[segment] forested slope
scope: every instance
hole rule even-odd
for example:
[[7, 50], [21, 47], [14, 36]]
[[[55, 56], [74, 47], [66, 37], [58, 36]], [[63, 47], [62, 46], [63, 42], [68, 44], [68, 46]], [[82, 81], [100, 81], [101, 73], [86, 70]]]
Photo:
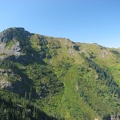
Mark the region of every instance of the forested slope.
[[56, 119], [75, 120], [94, 120], [95, 118], [99, 120], [109, 120], [111, 115], [119, 115], [120, 109], [120, 67], [119, 63], [120, 59], [120, 49], [110, 48], [104, 47], [97, 44], [76, 43], [68, 39], [64, 38], [58, 38], [52, 37], [31, 33], [27, 31], [23, 28], [10, 28], [0, 33], [0, 94], [0, 115], [3, 120], [7, 119], [34, 120], [52, 120]]

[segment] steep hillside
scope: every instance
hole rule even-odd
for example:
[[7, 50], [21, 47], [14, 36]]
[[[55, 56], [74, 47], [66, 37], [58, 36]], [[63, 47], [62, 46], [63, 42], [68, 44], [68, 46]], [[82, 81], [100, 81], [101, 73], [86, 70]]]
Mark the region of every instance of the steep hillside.
[[[31, 33], [27, 31], [23, 28], [10, 28], [0, 33], [0, 77], [1, 111], [7, 111], [9, 118], [8, 119], [12, 118], [10, 113], [8, 112], [9, 110], [5, 107], [2, 109], [3, 104], [9, 108], [14, 110], [21, 115], [21, 119], [34, 119], [36, 120], [53, 119], [78, 120], [109, 120], [112, 115], [119, 117], [120, 113], [120, 67], [119, 63], [120, 59], [120, 49], [108, 48], [95, 44], [75, 43], [68, 39], [62, 38], [49, 37], [47, 36]], [[28, 109], [32, 112], [32, 116], [29, 116]], [[22, 110], [18, 110], [18, 105], [22, 106]], [[19, 115], [17, 113], [15, 117]], [[40, 116], [44, 116], [41, 119]], [[0, 114], [2, 117], [2, 112]]]

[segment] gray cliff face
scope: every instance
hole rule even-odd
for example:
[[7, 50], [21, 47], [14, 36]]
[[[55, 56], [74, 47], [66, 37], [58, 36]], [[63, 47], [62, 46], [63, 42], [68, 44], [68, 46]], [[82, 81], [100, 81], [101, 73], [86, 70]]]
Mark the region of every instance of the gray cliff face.
[[9, 45], [8, 47], [6, 43], [2, 42], [0, 44], [0, 59], [2, 60], [9, 56], [13, 55], [16, 56], [20, 56], [22, 54], [20, 46], [20, 43], [18, 41], [14, 40], [14, 42], [13, 40], [11, 44], [12, 44], [9, 48]]
[[[22, 47], [23, 47], [25, 42], [28, 40], [31, 35], [31, 33], [30, 33], [23, 28], [10, 28], [6, 30], [4, 30], [4, 31], [0, 33], [0, 61], [3, 61], [8, 58], [12, 56], [16, 57], [16, 58], [22, 55], [23, 55]], [[8, 90], [12, 92], [22, 94], [24, 91], [24, 85], [23, 80], [19, 77], [21, 76], [17, 77], [16, 78], [16, 73], [10, 69], [11, 70], [5, 69], [0, 69], [0, 87], [1, 89]], [[9, 81], [9, 76], [13, 77], [12, 78], [11, 81]], [[14, 82], [10, 82], [13, 81], [16, 79], [16, 81]]]
[[29, 38], [31, 35], [31, 33], [30, 33], [23, 28], [18, 28], [14, 27], [16, 28], [10, 28], [6, 30], [4, 30], [4, 31], [0, 33], [0, 59], [2, 59], [2, 60], [9, 56], [13, 55], [18, 57], [19, 56], [23, 53], [21, 51], [21, 47], [22, 47], [24, 42], [27, 42], [25, 41], [30, 39]]
[[12, 40], [17, 38], [21, 38], [22, 39], [26, 34], [26, 36], [31, 34], [27, 31], [26, 32], [24, 28], [21, 28], [17, 27], [19, 28], [13, 27], [15, 28], [9, 28], [0, 33], [0, 44], [2, 42], [6, 43]]
[[[20, 76], [18, 77], [17, 78], [15, 73], [14, 75], [14, 72], [10, 69], [4, 70], [6, 69], [0, 69], [0, 88], [6, 90], [8, 90], [12, 92], [22, 94], [24, 91], [24, 85], [22, 80]], [[8, 81], [8, 76], [12, 76], [14, 78], [10, 81], [9, 79]], [[13, 81], [16, 79], [16, 81], [14, 82], [10, 82]]]
[[3, 53], [6, 45], [6, 43], [0, 43], [0, 53]]

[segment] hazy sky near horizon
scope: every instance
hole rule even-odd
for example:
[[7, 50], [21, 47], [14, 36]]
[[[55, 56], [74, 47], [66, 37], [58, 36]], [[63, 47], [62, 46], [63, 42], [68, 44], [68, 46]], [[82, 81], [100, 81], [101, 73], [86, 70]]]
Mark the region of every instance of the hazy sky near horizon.
[[20, 1], [14, 0], [1, 0], [0, 3], [1, 4], [0, 9], [0, 31], [2, 31], [10, 27], [23, 27], [27, 30], [31, 32], [50, 36], [68, 38], [75, 42], [96, 43], [108, 47], [120, 47], [120, 0], [18, 0]]

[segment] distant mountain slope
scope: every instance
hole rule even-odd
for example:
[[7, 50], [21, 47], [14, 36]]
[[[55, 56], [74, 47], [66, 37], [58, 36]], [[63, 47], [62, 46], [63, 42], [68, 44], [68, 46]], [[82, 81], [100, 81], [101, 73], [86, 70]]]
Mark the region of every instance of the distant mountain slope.
[[[38, 111], [44, 111], [47, 115], [53, 117], [48, 117], [45, 119], [49, 119], [82, 120], [96, 120], [94, 119], [103, 120], [109, 120], [112, 115], [120, 115], [120, 63], [119, 65], [120, 57], [120, 49], [110, 48], [104, 47], [97, 44], [76, 43], [68, 39], [62, 38], [49, 37], [47, 36], [31, 33], [27, 31], [23, 28], [16, 28], [10, 28], [0, 33], [0, 89], [1, 87], [0, 93], [7, 96], [3, 100], [12, 99], [10, 100], [16, 99], [16, 102], [11, 103], [16, 105], [19, 104], [23, 106], [23, 101], [27, 101], [34, 107], [32, 108], [37, 107]], [[39, 115], [37, 112], [37, 117], [29, 116], [30, 119], [39, 119]], [[13, 96], [11, 99], [8, 93], [12, 94]], [[25, 111], [27, 108], [27, 103], [25, 102]], [[8, 106], [12, 109], [12, 104]], [[18, 98], [14, 98], [17, 94]], [[26, 116], [28, 117], [26, 112], [24, 111]], [[15, 109], [19, 110], [15, 106], [14, 110]], [[24, 112], [20, 114], [23, 116]], [[22, 116], [21, 119], [25, 119]]]

